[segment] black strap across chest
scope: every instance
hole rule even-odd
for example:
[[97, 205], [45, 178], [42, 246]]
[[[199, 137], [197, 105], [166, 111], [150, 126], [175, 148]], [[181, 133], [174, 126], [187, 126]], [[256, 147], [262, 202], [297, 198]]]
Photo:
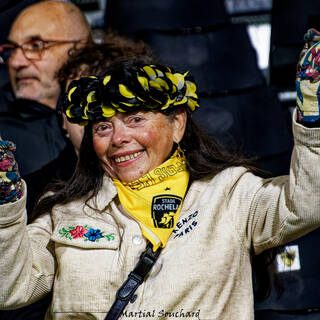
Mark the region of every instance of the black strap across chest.
[[149, 242], [145, 250], [141, 255], [137, 264], [132, 272], [130, 272], [126, 280], [122, 285], [117, 291], [115, 300], [108, 313], [105, 318], [105, 320], [114, 320], [118, 319], [129, 302], [133, 303], [136, 298], [135, 292], [140, 285], [144, 282], [145, 278], [155, 263], [159, 256], [162, 248], [159, 248], [154, 252], [152, 248], [152, 244]]

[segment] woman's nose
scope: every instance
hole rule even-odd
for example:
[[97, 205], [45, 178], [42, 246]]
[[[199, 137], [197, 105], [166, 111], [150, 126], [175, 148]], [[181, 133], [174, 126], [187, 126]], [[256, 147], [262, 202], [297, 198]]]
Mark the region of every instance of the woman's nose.
[[115, 123], [114, 126], [113, 130], [112, 143], [115, 146], [119, 147], [126, 143], [130, 142], [131, 138], [130, 131], [123, 123]]

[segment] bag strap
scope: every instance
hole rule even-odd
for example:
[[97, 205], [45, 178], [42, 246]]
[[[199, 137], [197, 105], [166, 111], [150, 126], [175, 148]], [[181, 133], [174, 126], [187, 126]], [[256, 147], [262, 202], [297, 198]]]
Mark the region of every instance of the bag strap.
[[144, 282], [145, 278], [155, 263], [159, 256], [162, 248], [160, 247], [154, 252], [152, 248], [152, 244], [149, 242], [145, 250], [141, 255], [137, 264], [132, 272], [130, 272], [126, 280], [122, 285], [117, 291], [115, 300], [104, 320], [117, 320], [129, 302], [133, 303], [137, 296], [134, 294], [138, 287]]

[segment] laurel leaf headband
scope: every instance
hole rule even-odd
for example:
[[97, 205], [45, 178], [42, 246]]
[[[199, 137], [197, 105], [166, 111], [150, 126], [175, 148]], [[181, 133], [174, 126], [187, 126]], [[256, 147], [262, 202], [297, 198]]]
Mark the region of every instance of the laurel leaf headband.
[[64, 97], [62, 105], [63, 110], [70, 122], [85, 125], [90, 121], [94, 122], [103, 121], [107, 118], [114, 116], [116, 112], [132, 112], [137, 110], [156, 111], [169, 111], [179, 107], [185, 107], [193, 111], [199, 107], [195, 84], [192, 77], [187, 72], [183, 74], [176, 72], [168, 67], [157, 65], [148, 65], [147, 64], [125, 68], [119, 68], [119, 70], [114, 70], [101, 77], [91, 76], [72, 81]]

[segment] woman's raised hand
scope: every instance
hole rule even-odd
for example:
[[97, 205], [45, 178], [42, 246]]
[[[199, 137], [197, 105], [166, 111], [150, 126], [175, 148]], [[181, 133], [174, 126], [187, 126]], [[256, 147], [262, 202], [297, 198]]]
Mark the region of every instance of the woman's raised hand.
[[297, 66], [296, 83], [297, 96], [298, 118], [301, 121], [305, 123], [309, 122], [310, 123], [314, 122], [320, 119], [320, 43], [320, 32], [314, 29], [309, 29], [305, 36], [305, 45], [300, 55], [300, 59]]

